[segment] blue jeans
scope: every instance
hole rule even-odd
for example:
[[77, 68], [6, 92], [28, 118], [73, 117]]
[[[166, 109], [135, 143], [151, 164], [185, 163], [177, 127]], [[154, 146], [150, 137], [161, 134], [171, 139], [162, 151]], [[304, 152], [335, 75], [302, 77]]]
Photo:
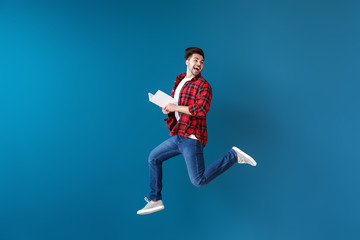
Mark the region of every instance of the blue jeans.
[[162, 192], [162, 165], [164, 161], [177, 155], [183, 154], [186, 163], [189, 176], [192, 184], [199, 187], [207, 184], [228, 169], [235, 163], [237, 162], [237, 155], [232, 149], [224, 155], [224, 156], [213, 163], [205, 169], [203, 150], [204, 147], [201, 142], [195, 139], [191, 139], [177, 135], [168, 139], [155, 148], [149, 155], [150, 183], [151, 192], [150, 193], [149, 199], [154, 201], [162, 199], [161, 190]]

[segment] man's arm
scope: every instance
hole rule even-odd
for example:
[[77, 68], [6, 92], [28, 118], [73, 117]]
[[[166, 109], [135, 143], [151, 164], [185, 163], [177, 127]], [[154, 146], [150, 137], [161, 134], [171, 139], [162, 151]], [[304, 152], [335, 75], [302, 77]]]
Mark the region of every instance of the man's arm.
[[198, 92], [196, 96], [196, 102], [189, 106], [179, 106], [172, 104], [167, 104], [163, 109], [163, 113], [166, 114], [177, 111], [185, 114], [201, 118], [206, 116], [206, 115], [209, 110], [212, 97], [212, 90], [209, 84], [205, 84], [207, 85], [201, 87]]
[[191, 115], [190, 110], [189, 112], [189, 107], [187, 106], [180, 106], [173, 104], [170, 103], [166, 105], [162, 108], [162, 110], [164, 114], [169, 114], [171, 112], [175, 112], [175, 111], [190, 115]]

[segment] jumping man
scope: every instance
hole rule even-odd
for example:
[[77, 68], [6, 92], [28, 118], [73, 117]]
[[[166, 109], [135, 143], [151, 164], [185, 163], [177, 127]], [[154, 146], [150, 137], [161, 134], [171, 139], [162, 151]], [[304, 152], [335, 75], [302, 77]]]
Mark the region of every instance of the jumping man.
[[236, 147], [232, 147], [224, 156], [213, 163], [205, 169], [203, 151], [207, 141], [207, 133], [206, 116], [209, 110], [212, 97], [212, 89], [209, 83], [200, 75], [204, 65], [204, 53], [202, 49], [195, 47], [190, 47], [185, 50], [185, 56], [187, 69], [186, 73], [178, 75], [171, 93], [171, 96], [177, 100], [178, 105], [168, 104], [162, 108], [162, 112], [169, 116], [165, 119], [167, 127], [170, 131], [171, 137], [152, 150], [149, 156], [150, 184], [150, 192], [149, 199], [145, 198], [148, 203], [145, 207], [136, 213], [141, 215], [148, 214], [164, 209], [161, 192], [162, 190], [162, 163], [170, 158], [182, 154], [186, 163], [189, 176], [192, 184], [199, 187], [207, 184], [232, 166], [236, 163], [249, 164], [253, 166], [257, 165], [256, 161], [251, 157]]

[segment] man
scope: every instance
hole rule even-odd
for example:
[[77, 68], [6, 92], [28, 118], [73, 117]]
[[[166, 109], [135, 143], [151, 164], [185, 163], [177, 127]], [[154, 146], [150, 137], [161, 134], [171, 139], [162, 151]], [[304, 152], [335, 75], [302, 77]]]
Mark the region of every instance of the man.
[[162, 188], [162, 163], [168, 159], [180, 154], [183, 154], [191, 182], [196, 186], [200, 187], [205, 185], [228, 169], [237, 162], [249, 164], [253, 166], [257, 164], [254, 159], [236, 147], [234, 147], [220, 159], [213, 163], [205, 169], [203, 150], [207, 142], [207, 136], [206, 115], [209, 110], [212, 97], [212, 89], [208, 82], [200, 75], [204, 65], [204, 53], [202, 49], [195, 47], [190, 47], [185, 50], [185, 56], [187, 69], [185, 74], [178, 75], [175, 82], [171, 95], [177, 100], [178, 105], [168, 104], [162, 108], [162, 113], [169, 115], [165, 120], [170, 133], [171, 137], [154, 149], [149, 155], [150, 185], [151, 189], [149, 199], [145, 198], [148, 203], [145, 207], [136, 213], [141, 215], [152, 213], [164, 209], [161, 192]]

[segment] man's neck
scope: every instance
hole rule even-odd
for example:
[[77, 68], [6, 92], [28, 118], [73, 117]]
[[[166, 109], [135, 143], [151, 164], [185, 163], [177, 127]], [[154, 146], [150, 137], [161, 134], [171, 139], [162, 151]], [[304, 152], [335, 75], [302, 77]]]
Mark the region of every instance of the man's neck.
[[186, 78], [191, 78], [191, 79], [195, 76], [190, 73], [187, 73], [186, 76]]
[[[189, 71], [187, 71], [186, 74], [185, 78], [186, 77], [187, 78], [191, 78], [191, 79], [199, 75], [194, 76], [196, 75], [194, 75]], [[199, 72], [199, 74], [200, 74], [200, 73]]]

